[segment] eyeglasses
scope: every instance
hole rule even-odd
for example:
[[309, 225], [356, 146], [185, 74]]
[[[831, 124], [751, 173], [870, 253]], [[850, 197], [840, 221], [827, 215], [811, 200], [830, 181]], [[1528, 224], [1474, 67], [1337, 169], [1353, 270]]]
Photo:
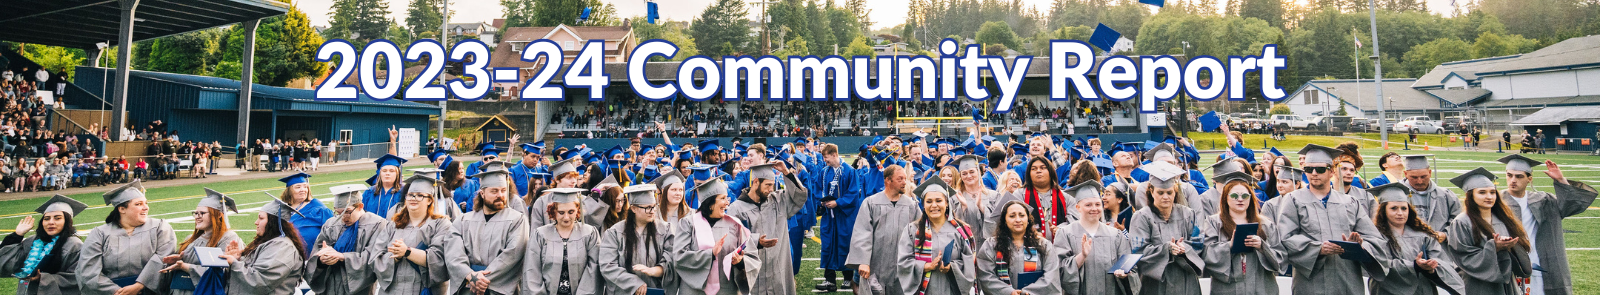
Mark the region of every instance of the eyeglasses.
[[1328, 167], [1312, 167], [1308, 166], [1303, 168], [1304, 172], [1314, 174], [1319, 174], [1326, 173], [1331, 169]]
[[642, 210], [649, 211], [656, 209], [657, 206], [651, 205], [653, 206], [633, 206], [633, 208]]
[[1228, 196], [1232, 199], [1245, 199], [1250, 197], [1252, 196], [1248, 194], [1238, 193], [1233, 193]]

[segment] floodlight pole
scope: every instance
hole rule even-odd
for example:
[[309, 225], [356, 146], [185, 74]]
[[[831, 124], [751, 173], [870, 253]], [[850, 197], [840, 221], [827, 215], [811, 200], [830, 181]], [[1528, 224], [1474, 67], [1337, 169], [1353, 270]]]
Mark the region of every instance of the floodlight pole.
[[[444, 99], [439, 102], [440, 109], [439, 118], [437, 122], [437, 135], [434, 141], [434, 149], [444, 150], [445, 130], [444, 122], [447, 118], [448, 111], [447, 104], [449, 97], [449, 93], [447, 90]], [[441, 18], [441, 28], [438, 34], [439, 41], [442, 48], [447, 48], [449, 19], [450, 15], [448, 7], [449, 0], [442, 0], [443, 4]], [[445, 86], [444, 74], [437, 77], [439, 85]], [[430, 57], [433, 58], [445, 58], [448, 63], [448, 58], [442, 56]], [[431, 151], [420, 151], [424, 153], [431, 153]]]
[[135, 11], [139, 4], [139, 0], [120, 0], [120, 16], [119, 33], [117, 41], [118, 49], [118, 60], [114, 83], [116, 84], [112, 89], [113, 93], [112, 122], [109, 122], [111, 137], [119, 139], [125, 135], [124, 128], [126, 119], [124, 114], [126, 107], [129, 72], [131, 61], [131, 51], [135, 18]]
[[1374, 84], [1378, 109], [1381, 141], [1386, 150], [1388, 146], [1388, 129], [1383, 127], [1385, 116], [1385, 105], [1383, 101], [1383, 92], [1381, 60], [1379, 49], [1379, 43], [1376, 22], [1376, 9], [1375, 0], [1368, 0], [1369, 4], [1369, 14], [1372, 38], [1372, 45], [1373, 55], [1371, 56], [1374, 66]]

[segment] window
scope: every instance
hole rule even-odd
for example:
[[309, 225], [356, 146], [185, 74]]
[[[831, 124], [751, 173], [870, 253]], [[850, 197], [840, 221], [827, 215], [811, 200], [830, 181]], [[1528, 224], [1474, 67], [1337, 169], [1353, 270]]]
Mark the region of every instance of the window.
[[1315, 90], [1307, 90], [1304, 96], [1305, 97], [1304, 104], [1309, 105], [1319, 104], [1319, 94], [1322, 92]]
[[335, 139], [336, 140], [346, 144], [350, 144], [352, 137], [352, 130], [344, 129], [346, 130], [340, 130], [338, 134], [339, 134], [339, 138]]
[[563, 50], [567, 50], [570, 51], [574, 50], [578, 50], [579, 49], [574, 47], [574, 41], [563, 41]]

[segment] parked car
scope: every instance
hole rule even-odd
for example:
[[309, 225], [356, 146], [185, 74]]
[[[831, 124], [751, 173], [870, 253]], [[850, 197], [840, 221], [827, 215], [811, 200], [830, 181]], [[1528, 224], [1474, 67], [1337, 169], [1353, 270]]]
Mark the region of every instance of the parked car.
[[1470, 128], [1479, 125], [1475, 118], [1464, 116], [1450, 116], [1441, 121], [1439, 125], [1447, 132], [1453, 133], [1458, 132], [1464, 128]]
[[1444, 133], [1444, 129], [1435, 123], [1430, 121], [1406, 120], [1408, 121], [1402, 121], [1393, 125], [1392, 130], [1399, 132], [1405, 132], [1414, 131], [1416, 133], [1423, 133], [1440, 134]]
[[1297, 115], [1273, 115], [1269, 122], [1273, 125], [1279, 128], [1290, 129], [1312, 129], [1316, 127], [1320, 121], [1321, 116], [1309, 117], [1301, 117]]

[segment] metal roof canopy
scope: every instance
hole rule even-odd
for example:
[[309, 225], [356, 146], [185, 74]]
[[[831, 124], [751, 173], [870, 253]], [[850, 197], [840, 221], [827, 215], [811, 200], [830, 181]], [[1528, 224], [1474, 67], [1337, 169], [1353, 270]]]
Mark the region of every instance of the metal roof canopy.
[[[121, 0], [0, 0], [0, 29], [0, 40], [94, 50], [98, 42], [106, 42], [110, 46], [117, 46], [121, 17]], [[138, 0], [132, 39], [138, 41], [209, 28], [239, 23], [284, 14], [288, 11], [288, 3], [269, 0]]]

